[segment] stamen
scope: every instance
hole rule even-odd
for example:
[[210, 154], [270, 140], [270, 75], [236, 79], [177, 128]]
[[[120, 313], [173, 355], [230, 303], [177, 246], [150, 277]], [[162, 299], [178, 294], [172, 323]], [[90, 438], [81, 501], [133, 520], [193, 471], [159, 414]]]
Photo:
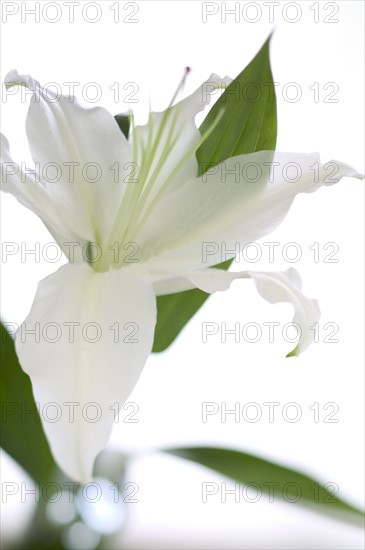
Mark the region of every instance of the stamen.
[[[136, 163], [139, 156], [141, 164], [137, 184], [128, 184], [108, 240], [112, 245], [115, 240], [121, 243], [131, 234], [135, 234], [135, 228], [141, 226], [141, 221], [146, 218], [143, 212], [148, 198], [153, 188], [158, 175], [174, 147], [178, 138], [178, 134], [174, 136], [174, 131], [179, 110], [172, 106], [180, 92], [183, 90], [187, 76], [191, 70], [190, 67], [186, 67], [183, 77], [168, 107], [163, 114], [156, 136], [153, 136], [153, 112], [149, 114], [147, 144], [143, 143], [142, 139], [138, 139], [138, 128], [135, 124], [133, 113], [131, 117], [131, 130], [130, 135], [133, 139], [133, 162]], [[150, 174], [160, 144], [166, 130], [167, 134], [165, 140], [164, 149], [153, 170], [152, 174]], [[166, 187], [186, 159], [185, 155], [164, 183], [162, 188]], [[202, 143], [198, 141], [197, 148]], [[140, 157], [137, 153], [140, 148]], [[151, 211], [148, 207], [148, 216]], [[156, 197], [152, 201], [154, 205]], [[161, 196], [158, 191], [157, 197]], [[168, 129], [168, 119], [170, 123]]]
[[[117, 236], [122, 232], [126, 232], [127, 211], [128, 213], [131, 197], [133, 194], [133, 189], [131, 184], [128, 184], [122, 197], [119, 207], [117, 214], [116, 212], [115, 220], [108, 238], [105, 242], [111, 245], [116, 241], [114, 240], [119, 240]], [[132, 111], [129, 115], [130, 119], [130, 135], [134, 135], [135, 139], [133, 141], [132, 166], [137, 163], [138, 153], [138, 145], [136, 128], [134, 114]], [[120, 185], [120, 182], [117, 183]]]
[[187, 160], [208, 138], [215, 129], [219, 123], [225, 110], [221, 109], [216, 118], [214, 122], [201, 138], [192, 146], [175, 166], [159, 189], [151, 202], [148, 206], [137, 226], [135, 229], [133, 227], [133, 235], [130, 231], [127, 236], [132, 240], [135, 235], [137, 234], [148, 218], [152, 212], [156, 205], [159, 200], [172, 180], [180, 170]]
[[186, 68], [185, 66], [184, 74], [180, 83], [173, 96], [171, 102], [170, 100], [169, 108], [172, 106], [178, 95], [183, 89], [186, 81], [187, 75], [191, 72], [191, 68], [187, 66]]

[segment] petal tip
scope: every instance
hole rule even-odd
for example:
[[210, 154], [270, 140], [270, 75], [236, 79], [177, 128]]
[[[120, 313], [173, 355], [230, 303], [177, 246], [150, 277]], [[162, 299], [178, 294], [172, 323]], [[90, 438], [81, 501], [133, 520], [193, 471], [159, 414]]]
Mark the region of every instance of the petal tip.
[[28, 74], [20, 75], [17, 70], [13, 69], [7, 73], [6, 77], [5, 77], [4, 81], [6, 88], [17, 85], [21, 85], [25, 86], [31, 90], [34, 90], [36, 87], [36, 82], [31, 75]]
[[299, 355], [299, 343], [295, 348], [286, 355], [286, 358], [294, 357], [298, 357]]

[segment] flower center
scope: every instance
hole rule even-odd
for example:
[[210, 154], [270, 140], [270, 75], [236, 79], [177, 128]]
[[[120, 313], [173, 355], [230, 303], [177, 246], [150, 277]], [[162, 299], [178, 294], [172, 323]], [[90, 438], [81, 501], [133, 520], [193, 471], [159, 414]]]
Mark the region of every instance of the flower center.
[[[130, 254], [130, 246], [133, 245], [138, 248], [138, 244], [133, 240], [145, 223], [171, 182], [189, 159], [209, 136], [219, 122], [220, 116], [216, 119], [215, 124], [182, 155], [173, 166], [170, 172], [159, 178], [161, 171], [169, 159], [174, 149], [176, 154], [176, 144], [184, 130], [185, 118], [179, 116], [181, 109], [181, 104], [173, 105], [184, 86], [187, 76], [191, 69], [186, 67], [183, 77], [167, 108], [161, 115], [150, 112], [147, 127], [147, 136], [143, 134], [141, 128], [135, 125], [134, 117], [131, 113], [131, 136], [133, 147], [132, 165], [139, 167], [137, 180], [129, 181], [111, 232], [107, 241], [106, 248], [112, 250], [119, 245], [118, 261], [106, 260], [100, 262], [96, 269], [103, 271], [112, 268], [121, 268]], [[155, 119], [160, 116], [159, 127], [155, 128]], [[178, 119], [180, 124], [177, 128]]]

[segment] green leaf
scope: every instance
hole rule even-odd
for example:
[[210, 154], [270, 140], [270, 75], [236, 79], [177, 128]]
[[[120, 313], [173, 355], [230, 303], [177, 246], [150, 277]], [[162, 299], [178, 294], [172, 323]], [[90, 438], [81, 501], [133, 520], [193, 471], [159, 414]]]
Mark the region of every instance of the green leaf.
[[171, 344], [194, 314], [196, 313], [207, 299], [210, 295], [197, 289], [194, 289], [179, 293], [157, 297], [157, 322], [155, 332], [154, 342], [152, 352], [160, 352], [166, 349]]
[[[154, 342], [152, 352], [160, 352], [166, 349], [175, 339], [187, 323], [209, 297], [210, 295], [198, 289], [194, 289], [178, 293], [167, 295], [157, 297], [157, 325], [156, 323]], [[231, 259], [215, 267], [218, 269], [227, 269], [232, 261]]]
[[[275, 90], [270, 66], [269, 53], [270, 37], [253, 60], [228, 87], [207, 115], [199, 130], [203, 135], [213, 124], [217, 125], [210, 135], [197, 151], [197, 158], [200, 175], [215, 165], [233, 156], [245, 153], [250, 153], [261, 150], [275, 150], [276, 145], [277, 125]], [[157, 321], [153, 352], [160, 352], [166, 349], [175, 339], [186, 324], [206, 301], [209, 295], [197, 289], [157, 298]], [[215, 267], [227, 270], [232, 261], [228, 261]], [[254, 90], [258, 91], [257, 100], [253, 94]], [[221, 117], [217, 123], [217, 117]]]
[[276, 98], [270, 64], [269, 54], [270, 36], [265, 44], [251, 62], [226, 89], [205, 118], [199, 130], [203, 136], [215, 124], [215, 128], [211, 134], [203, 143], [197, 151], [197, 157], [200, 175], [205, 173], [208, 169], [234, 156], [265, 150], [275, 150], [276, 145], [277, 127]]
[[324, 486], [316, 480], [302, 473], [247, 453], [228, 449], [205, 447], [184, 448], [168, 449], [163, 451], [175, 456], [196, 462], [244, 485], [252, 484], [253, 495], [265, 493], [272, 499], [283, 499], [287, 502], [296, 502], [301, 505], [311, 506], [317, 512], [336, 514], [350, 513], [353, 518], [347, 517], [348, 521], [357, 521], [364, 518], [364, 513], [354, 506], [339, 498], [337, 492], [338, 488], [336, 484], [332, 482]]
[[130, 126], [130, 120], [128, 116], [129, 115], [119, 114], [118, 114], [114, 116], [114, 117], [120, 129], [126, 138], [128, 139]]
[[46, 483], [50, 480], [50, 476], [56, 467], [48, 446], [33, 397], [30, 380], [21, 368], [17, 358], [13, 340], [2, 323], [0, 323], [1, 339], [0, 373], [1, 418], [0, 443], [1, 447], [17, 462], [27, 471], [34, 480], [41, 484]]

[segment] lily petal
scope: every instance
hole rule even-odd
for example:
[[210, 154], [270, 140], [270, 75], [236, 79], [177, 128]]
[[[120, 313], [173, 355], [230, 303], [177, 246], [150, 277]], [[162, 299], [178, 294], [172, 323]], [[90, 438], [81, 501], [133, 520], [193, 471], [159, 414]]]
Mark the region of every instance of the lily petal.
[[21, 166], [12, 160], [9, 150], [9, 145], [8, 141], [4, 135], [0, 133], [1, 139], [1, 190], [11, 194], [23, 205], [39, 216], [67, 257], [69, 257], [70, 251], [70, 243], [78, 242], [81, 246], [72, 248], [72, 261], [80, 262], [84, 261], [82, 253], [89, 242], [82, 239], [75, 233], [71, 227], [66, 227], [61, 217], [61, 212], [53, 203], [45, 188], [38, 182], [32, 173], [23, 171]]
[[21, 167], [11, 158], [9, 148], [9, 143], [6, 137], [1, 133], [1, 155], [0, 159], [1, 165], [1, 190], [11, 194], [23, 205], [35, 213], [47, 224], [52, 224], [60, 234], [67, 230], [60, 219], [58, 213], [44, 188], [38, 183], [31, 173], [24, 172]]
[[[271, 151], [261, 151], [255, 153], [231, 158], [216, 167], [204, 176], [188, 181], [179, 189], [163, 197], [154, 209], [143, 227], [135, 238], [140, 245], [142, 259], [148, 261], [152, 271], [158, 272], [190, 270], [213, 266], [238, 254], [247, 243], [254, 241], [273, 231], [284, 219], [296, 195], [302, 192], [312, 192], [324, 185], [332, 185], [345, 176], [362, 178], [353, 168], [335, 161], [322, 165], [318, 154], [284, 153], [275, 153]], [[211, 245], [209, 253], [205, 254], [207, 244]]]
[[57, 96], [48, 89], [44, 90], [30, 75], [20, 75], [15, 71], [10, 71], [5, 80], [6, 85], [24, 85], [33, 92], [26, 123], [26, 128], [29, 144], [33, 159], [41, 175], [43, 184], [49, 194], [52, 201], [59, 207], [64, 223], [86, 240], [100, 242], [100, 235], [108, 235], [113, 223], [113, 216], [118, 210], [126, 185], [123, 180], [129, 172], [125, 165], [132, 159], [131, 147], [120, 130], [114, 118], [108, 111], [101, 107], [83, 108], [73, 96]]
[[[227, 290], [234, 280], [244, 278], [250, 278], [254, 280], [258, 291], [263, 298], [273, 304], [283, 302], [287, 302], [293, 305], [295, 310], [293, 320], [300, 336], [298, 344], [288, 355], [298, 355], [310, 346], [314, 339], [313, 325], [320, 319], [320, 312], [317, 300], [307, 298], [301, 291], [301, 281], [299, 273], [293, 268], [289, 268], [286, 272], [271, 273], [250, 271], [234, 272], [229, 272], [222, 270], [209, 268], [204, 270], [181, 274], [181, 280], [190, 281], [191, 285], [208, 293]], [[157, 283], [157, 291], [164, 294], [164, 286], [161, 280]], [[171, 281], [167, 280], [166, 289], [170, 289]]]
[[156, 300], [148, 274], [138, 266], [98, 273], [92, 270], [85, 264], [68, 264], [40, 282], [31, 312], [17, 333], [16, 348], [22, 367], [31, 378], [35, 400], [39, 404], [42, 423], [53, 454], [59, 466], [71, 478], [85, 483], [90, 480], [94, 459], [108, 441], [116, 414], [127, 398], [137, 381], [152, 347], [154, 328], [156, 320]]

